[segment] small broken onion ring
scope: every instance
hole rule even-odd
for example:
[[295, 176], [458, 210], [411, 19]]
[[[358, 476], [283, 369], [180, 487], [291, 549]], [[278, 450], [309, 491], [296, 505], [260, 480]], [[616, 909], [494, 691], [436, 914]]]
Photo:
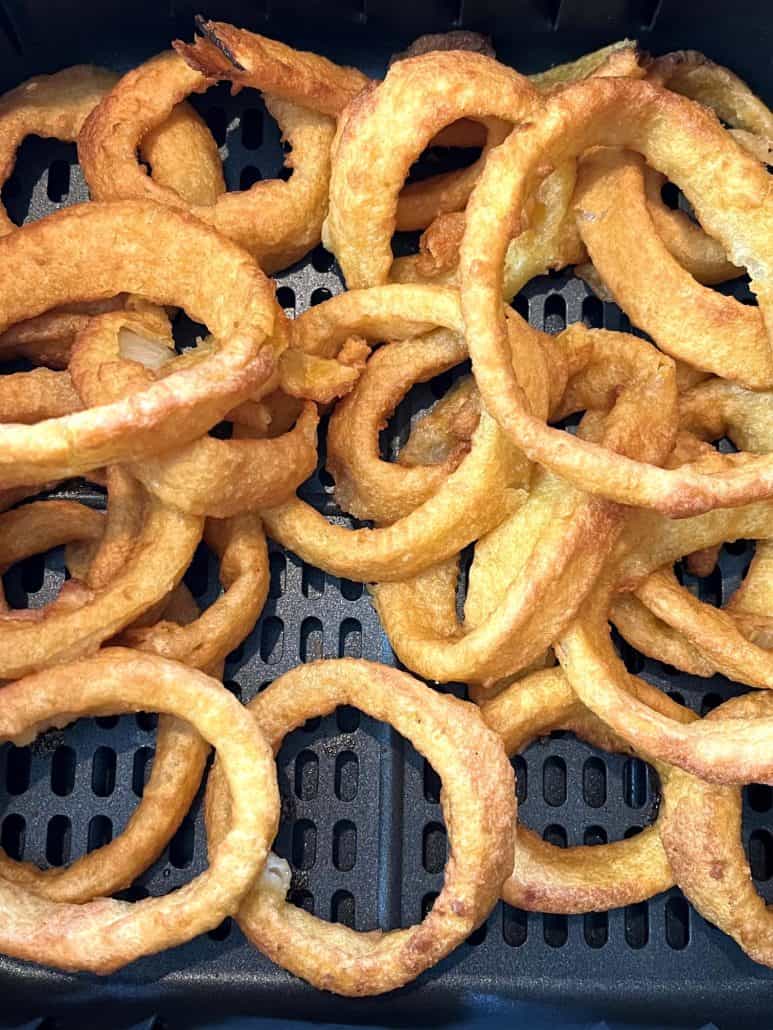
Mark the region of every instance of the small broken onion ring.
[[[247, 706], [276, 753], [286, 735], [312, 716], [328, 714], [339, 705], [353, 705], [377, 720], [386, 721], [430, 761], [443, 782], [443, 806], [452, 858], [446, 867], [443, 889], [423, 922], [406, 929], [362, 934], [340, 925], [326, 923], [285, 901], [290, 869], [282, 862], [272, 877], [264, 876], [249, 893], [238, 914], [238, 923], [252, 943], [271, 959], [321, 989], [353, 997], [380, 994], [404, 985], [449, 953], [487, 917], [511, 868], [516, 809], [512, 771], [498, 735], [487, 728], [475, 706], [435, 692], [399, 670], [364, 661], [347, 659], [317, 662], [296, 668], [276, 680]], [[218, 762], [210, 780], [205, 804], [208, 841], [216, 847], [230, 824], [230, 806]]]
[[0, 948], [8, 955], [64, 969], [109, 973], [140, 957], [183, 942], [218, 925], [225, 916], [233, 914], [250, 885], [260, 873], [278, 824], [279, 799], [272, 753], [255, 721], [221, 685], [204, 674], [164, 659], [113, 647], [92, 658], [42, 672], [7, 686], [0, 693], [0, 737], [21, 744], [29, 741], [52, 725], [67, 725], [74, 717], [154, 710], [185, 718], [218, 751], [220, 772], [227, 780], [232, 815], [227, 834], [211, 852], [210, 867], [188, 885], [164, 897], [151, 898], [132, 904], [104, 898], [77, 905], [53, 902], [0, 878], [0, 899], [4, 915], [0, 929]]

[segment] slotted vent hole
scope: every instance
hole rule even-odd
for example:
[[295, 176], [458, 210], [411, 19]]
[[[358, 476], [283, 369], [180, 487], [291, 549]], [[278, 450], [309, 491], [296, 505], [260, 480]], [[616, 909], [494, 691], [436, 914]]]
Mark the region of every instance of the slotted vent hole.
[[355, 825], [349, 820], [340, 820], [333, 826], [333, 849], [332, 858], [334, 867], [340, 871], [347, 872], [353, 869], [357, 860], [357, 831]]
[[345, 750], [336, 755], [334, 777], [334, 789], [336, 797], [342, 801], [351, 802], [357, 797], [359, 783], [359, 761], [355, 751]]
[[315, 753], [305, 749], [297, 757], [295, 761], [295, 777], [294, 788], [296, 796], [302, 800], [312, 800], [317, 797], [319, 780], [319, 761]]

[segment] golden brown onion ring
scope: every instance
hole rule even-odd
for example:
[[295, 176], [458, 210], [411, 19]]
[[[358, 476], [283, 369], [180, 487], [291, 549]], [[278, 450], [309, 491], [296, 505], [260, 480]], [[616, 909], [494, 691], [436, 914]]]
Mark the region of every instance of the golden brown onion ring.
[[[27, 135], [51, 137], [74, 143], [86, 117], [119, 79], [115, 73], [93, 66], [76, 66], [53, 74], [34, 77], [0, 98], [0, 183], [5, 182], [13, 168], [17, 148]], [[204, 122], [188, 104], [180, 104], [172, 112], [166, 122], [140, 140], [142, 158], [151, 164], [155, 181], [178, 190], [190, 203], [213, 203], [225, 189], [217, 146]], [[82, 305], [68, 305], [67, 310], [51, 312], [15, 326], [0, 337], [0, 352], [14, 352], [63, 368], [74, 331], [72, 322]], [[0, 236], [16, 229], [0, 204]]]
[[70, 378], [66, 373], [53, 371], [46, 368], [38, 368], [31, 371], [0, 376], [0, 422], [33, 424], [43, 419], [57, 418], [82, 409], [82, 405], [79, 396], [73, 388]]
[[75, 501], [63, 500], [35, 501], [5, 513], [0, 518], [2, 533], [0, 537], [0, 568], [4, 571], [13, 564], [56, 547], [76, 541], [100, 541], [104, 530], [105, 520], [103, 514]]
[[381, 522], [392, 522], [404, 516], [428, 499], [459, 464], [469, 447], [458, 447], [440, 464], [409, 467], [380, 459], [378, 434], [401, 399], [415, 383], [427, 381], [466, 359], [467, 349], [463, 339], [449, 330], [442, 329], [416, 338], [394, 342], [376, 351], [352, 392], [337, 404], [328, 426], [327, 447], [327, 466], [335, 482], [335, 497], [339, 507], [361, 519], [375, 519]]
[[178, 103], [191, 93], [207, 91], [213, 81], [189, 67], [179, 55], [170, 51], [156, 56], [123, 77], [86, 120], [78, 140], [79, 158], [93, 198], [99, 200], [143, 199], [188, 211], [250, 251], [266, 271], [275, 271], [294, 263], [318, 242], [326, 204], [333, 122], [323, 115], [271, 96], [266, 98], [267, 106], [293, 150], [286, 163], [294, 172], [288, 181], [278, 179], [256, 182], [248, 191], [223, 193], [215, 199], [193, 204], [174, 187], [154, 181], [139, 162], [137, 152], [141, 140], [148, 130], [163, 126]]
[[[702, 916], [732, 937], [753, 960], [768, 966], [773, 965], [773, 951], [771, 947], [771, 914], [764, 900], [756, 891], [742, 842], [742, 797], [737, 787], [708, 783], [680, 770], [671, 770], [660, 821], [660, 834], [676, 881], [687, 898]], [[755, 693], [729, 700], [707, 716], [707, 722], [731, 733], [736, 722], [770, 722], [773, 715], [773, 696]]]
[[[605, 910], [635, 904], [671, 887], [675, 881], [659, 835], [660, 812], [656, 821], [634, 837], [609, 844], [560, 848], [543, 840], [520, 822], [516, 831], [514, 871], [502, 888], [502, 899], [509, 904], [527, 910], [562, 913], [580, 913]], [[630, 748], [580, 703], [560, 669], [550, 669], [527, 676], [482, 705], [481, 714], [488, 725], [502, 736], [508, 756], [524, 750], [532, 740], [558, 729], [570, 731], [601, 750], [630, 752]], [[641, 680], [636, 685], [643, 699], [686, 721], [696, 718], [688, 709], [682, 708]], [[664, 796], [670, 787], [665, 768], [660, 769]]]
[[258, 88], [273, 96], [305, 106], [315, 111], [336, 117], [344, 108], [371, 80], [355, 68], [340, 66], [313, 52], [298, 51], [280, 42], [222, 22], [210, 21], [198, 16], [195, 21], [199, 34], [191, 45], [176, 39], [173, 46], [191, 68], [210, 79], [229, 79], [235, 86]]
[[169, 319], [159, 309], [137, 298], [124, 294], [120, 294], [102, 301], [68, 304], [65, 309], [55, 309], [17, 324], [0, 334], [0, 359], [22, 357], [42, 366], [55, 370], [64, 370], [68, 366], [74, 338], [92, 316], [116, 310], [141, 310], [144, 318], [153, 318], [154, 312], [159, 321], [159, 327]]
[[[597, 149], [581, 162], [573, 204], [580, 233], [595, 267], [607, 287], [634, 324], [647, 332], [661, 349], [684, 362], [756, 389], [773, 386], [773, 367], [767, 333], [759, 311], [698, 283], [668, 252], [650, 217], [644, 187], [643, 162], [640, 156], [613, 149]], [[658, 268], [658, 291], [652, 289], [652, 270]], [[662, 296], [669, 296], [669, 304], [662, 304]]]
[[[767, 455], [739, 465], [719, 476], [708, 476], [696, 468], [662, 469], [621, 456], [612, 457], [596, 444], [548, 429], [540, 420], [528, 415], [510, 358], [501, 308], [501, 273], [513, 216], [517, 217], [530, 192], [544, 176], [543, 171], [596, 144], [616, 144], [639, 150], [685, 191], [703, 225], [726, 247], [732, 260], [750, 267], [763, 318], [773, 307], [773, 253], [770, 248], [773, 202], [767, 198], [767, 172], [733, 145], [712, 115], [683, 98], [638, 81], [599, 78], [573, 85], [546, 99], [546, 115], [513, 135], [491, 155], [469, 203], [461, 257], [462, 303], [474, 371], [485, 405], [530, 460], [539, 461], [582, 488], [622, 502], [655, 508], [679, 517], [717, 506], [737, 505], [773, 493], [773, 462]], [[721, 178], [710, 173], [706, 154], [723, 155], [725, 173]]]
[[586, 604], [581, 616], [562, 634], [555, 651], [575, 692], [592, 711], [642, 754], [680, 767], [711, 782], [737, 783], [773, 780], [770, 742], [773, 738], [773, 719], [733, 720], [732, 730], [703, 721], [687, 728], [637, 700], [631, 693], [632, 678], [614, 652], [606, 621], [615, 586], [629, 588], [655, 569], [670, 564], [683, 554], [727, 540], [742, 538], [769, 539], [773, 531], [773, 508], [770, 501], [735, 509], [721, 509], [688, 519], [673, 521], [644, 511], [631, 515], [617, 558]]
[[[733, 279], [743, 274], [743, 270], [727, 260], [722, 246], [695, 223], [684, 210], [669, 208], [662, 200], [661, 191], [666, 180], [664, 176], [645, 165], [644, 172], [644, 187], [648, 212], [655, 230], [672, 256], [686, 270], [700, 282], [706, 285], [713, 285]], [[626, 203], [628, 198], [620, 197]]]
[[[131, 473], [152, 493], [166, 503], [188, 513], [223, 518], [285, 501], [311, 473], [316, 465], [316, 431], [318, 420], [314, 404], [306, 403], [293, 430], [274, 439], [220, 439], [204, 436], [182, 448], [147, 457], [130, 465]], [[112, 313], [92, 319], [76, 339], [70, 366], [73, 382], [85, 405], [91, 407], [120, 400], [123, 396], [146, 387], [175, 366], [167, 359], [173, 356], [164, 343], [153, 341], [141, 318], [121, 313]], [[146, 350], [150, 359], [161, 364], [155, 371], [122, 355], [130, 343], [141, 359]]]
[[138, 650], [154, 653], [199, 668], [209, 668], [223, 659], [247, 637], [257, 622], [268, 594], [269, 568], [266, 541], [259, 517], [252, 515], [242, 515], [234, 518], [206, 520], [204, 539], [221, 560], [219, 577], [225, 591], [194, 621], [184, 627], [166, 619], [146, 628], [128, 628], [122, 635], [122, 642]]
[[0, 878], [0, 897], [4, 914], [0, 935], [0, 946], [6, 954], [63, 969], [109, 973], [144, 955], [181, 943], [219, 924], [225, 916], [233, 914], [250, 885], [261, 872], [278, 823], [279, 800], [272, 754], [256, 723], [235, 699], [215, 681], [194, 670], [160, 658], [121, 649], [108, 649], [91, 659], [40, 673], [3, 688], [0, 698], [0, 737], [22, 744], [51, 726], [68, 724], [74, 717], [154, 710], [184, 718], [219, 752], [221, 773], [227, 780], [232, 815], [226, 837], [211, 852], [210, 867], [190, 884], [169, 895], [132, 904], [106, 899], [75, 905], [53, 902]]
[[[151, 499], [148, 504], [142, 528], [131, 557], [121, 570], [77, 608], [43, 608], [32, 622], [23, 612], [7, 612], [0, 614], [0, 678], [12, 679], [32, 671], [88, 654], [165, 597], [180, 580], [191, 559], [201, 537], [202, 523], [200, 519], [169, 509]], [[0, 516], [0, 523], [8, 519], [13, 527], [19, 519], [15, 511]]]
[[[412, 164], [439, 130], [459, 118], [520, 120], [540, 108], [539, 96], [526, 79], [492, 59], [473, 53], [444, 53], [440, 52], [400, 61], [391, 68], [383, 82], [354, 100], [339, 123], [334, 149], [329, 211], [322, 230], [325, 246], [335, 254], [350, 288], [378, 285], [387, 282], [392, 261], [391, 240], [396, 224], [398, 197]], [[479, 162], [464, 171], [472, 179], [478, 175], [483, 163]], [[405, 109], [421, 112], [418, 119], [404, 119]], [[372, 156], [364, 167], [361, 156], [365, 152]], [[389, 148], [379, 143], [389, 137]]]
[[[406, 929], [360, 934], [340, 924], [328, 924], [284, 900], [291, 876], [287, 864], [275, 858], [240, 908], [237, 920], [250, 941], [272, 960], [321, 989], [349, 996], [377, 995], [402, 986], [444, 957], [487, 917], [511, 868], [516, 808], [512, 773], [499, 736], [488, 729], [474, 706], [433, 691], [400, 671], [365, 661], [339, 660], [300, 666], [276, 680], [251, 703], [249, 709], [276, 752], [285, 736], [312, 716], [328, 714], [338, 706], [350, 703], [375, 719], [387, 721], [430, 761], [443, 782], [443, 806], [452, 858], [446, 868], [443, 889], [423, 922]], [[218, 845], [232, 818], [219, 763], [213, 773], [205, 800], [209, 844]]]
[[[328, 523], [325, 517], [297, 497], [281, 506], [261, 511], [269, 535], [310, 563], [336, 575], [362, 581], [402, 579], [447, 558], [503, 519], [521, 497], [509, 487], [524, 465], [495, 428], [485, 412], [472, 438], [470, 453], [430, 498], [403, 518], [384, 528], [351, 530]], [[393, 285], [369, 290], [346, 292], [309, 310], [297, 323], [313, 351], [329, 347], [334, 353], [341, 341], [354, 333], [370, 339], [398, 339], [414, 336], [440, 326], [458, 334], [461, 327], [457, 293], [435, 287]]]
[[773, 140], [773, 112], [755, 95], [747, 84], [727, 68], [713, 62], [700, 52], [682, 50], [663, 55], [650, 63], [647, 74], [648, 80], [692, 99], [714, 110], [721, 119], [732, 127], [757, 135], [766, 140]]
[[190, 364], [133, 397], [30, 427], [0, 426], [0, 484], [7, 486], [83, 473], [115, 460], [135, 459], [171, 446], [178, 446], [201, 434], [266, 380], [274, 368], [273, 347], [267, 341], [274, 323], [273, 287], [246, 253], [201, 223], [185, 215], [142, 202], [125, 202], [113, 205], [93, 203], [63, 210], [0, 240], [0, 256], [6, 283], [0, 302], [0, 329], [75, 298], [100, 299], [125, 290], [149, 297], [159, 304], [182, 304], [191, 316], [208, 323], [222, 345], [214, 347], [204, 360]]

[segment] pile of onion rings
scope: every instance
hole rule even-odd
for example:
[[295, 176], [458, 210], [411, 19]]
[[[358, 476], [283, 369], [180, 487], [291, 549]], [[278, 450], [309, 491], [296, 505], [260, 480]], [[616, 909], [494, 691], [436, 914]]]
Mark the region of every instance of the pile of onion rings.
[[[527, 910], [576, 914], [636, 904], [675, 886], [756, 961], [773, 967], [766, 912], [751, 883], [740, 834], [740, 786], [773, 778], [773, 630], [773, 196], [766, 164], [773, 152], [773, 114], [740, 78], [693, 50], [652, 58], [627, 39], [529, 77], [498, 61], [490, 41], [466, 31], [422, 38], [392, 59], [381, 80], [237, 27], [197, 18], [194, 42], [181, 41], [123, 75], [84, 65], [33, 78], [0, 98], [0, 183], [9, 179], [19, 144], [31, 133], [75, 143], [92, 200], [18, 228], [0, 205], [0, 359], [17, 362], [0, 380], [0, 571], [61, 546], [69, 576], [54, 599], [40, 608], [14, 609], [0, 589], [0, 741], [22, 742], [81, 717], [151, 710], [161, 712], [151, 775], [124, 833], [64, 868], [43, 869], [0, 852], [0, 952], [61, 969], [107, 973], [235, 918], [251, 943], [277, 964], [320, 989], [357, 997], [395, 990], [433, 967], [485, 921], [499, 898]], [[281, 813], [274, 758], [288, 732], [342, 704], [357, 708], [408, 738], [440, 776], [450, 855], [441, 892], [423, 921], [407, 928], [363, 933], [318, 919], [292, 903], [293, 869], [271, 850]], [[411, 674], [357, 659], [318, 661], [290, 670], [243, 706], [222, 684], [226, 659], [254, 633], [270, 592], [269, 540], [328, 574], [364, 583], [393, 651]], [[560, 850], [519, 823], [510, 757], [555, 729], [653, 763], [662, 785], [658, 817], [636, 838]], [[283, 176], [227, 191], [215, 139], [188, 101], [219, 81], [260, 92], [287, 145]], [[535, 276], [571, 267], [606, 301], [616, 301], [638, 332], [615, 332], [574, 323], [553, 335], [530, 326], [516, 297]], [[158, 858], [190, 810], [213, 748], [218, 752], [205, 789], [209, 868], [176, 893], [131, 904], [113, 899]], [[702, 717], [628, 670], [614, 644], [612, 626], [628, 647], [699, 678], [720, 675], [752, 691]], [[346, 288], [290, 320], [279, 303], [273, 278], [323, 243], [338, 260]], [[718, 607], [696, 597], [681, 579], [714, 577], [724, 544], [753, 539], [757, 551], [739, 588]], [[409, 393], [442, 378], [443, 388], [386, 455], [382, 434]], [[201, 546], [219, 566], [220, 593], [202, 611], [183, 580]], [[471, 164], [411, 182], [411, 170], [425, 150], [476, 148]], [[56, 492], [61, 483], [81, 475], [105, 493], [104, 511]], [[207, 330], [184, 350], [174, 336], [177, 309]], [[320, 505], [306, 487], [323, 457], [333, 491]], [[417, 254], [393, 259], [393, 235], [423, 229]], [[754, 305], [713, 289], [748, 272]], [[696, 217], [663, 202], [667, 180], [682, 190]], [[466, 685], [469, 702], [435, 688], [452, 682]]]

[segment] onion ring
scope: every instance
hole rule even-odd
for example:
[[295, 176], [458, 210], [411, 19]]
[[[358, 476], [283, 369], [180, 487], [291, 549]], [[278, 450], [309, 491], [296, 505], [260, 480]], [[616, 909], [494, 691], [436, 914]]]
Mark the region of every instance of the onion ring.
[[735, 128], [760, 136], [767, 140], [773, 139], [773, 112], [754, 94], [746, 83], [728, 69], [713, 62], [700, 52], [681, 50], [664, 55], [650, 62], [647, 74], [648, 80], [672, 90], [713, 109], [722, 120]]
[[[349, 288], [378, 285], [387, 281], [392, 260], [391, 240], [396, 224], [398, 196], [412, 163], [441, 128], [462, 117], [506, 120], [508, 125], [538, 110], [540, 102], [538, 94], [521, 75], [480, 54], [436, 52], [398, 62], [391, 68], [382, 84], [361, 95], [350, 105], [335, 137], [330, 193], [330, 208], [323, 227], [323, 242], [337, 257]], [[421, 112], [420, 120], [408, 120], [396, 114], [408, 108]], [[478, 175], [483, 163], [479, 162], [465, 170], [471, 180]], [[355, 157], [365, 152], [373, 155], [366, 168]], [[391, 142], [388, 149], [376, 144], [383, 139], [386, 131]], [[363, 226], [367, 226], [367, 244], [362, 237]]]
[[[40, 617], [31, 622], [22, 613], [8, 612], [0, 614], [0, 678], [13, 679], [26, 673], [87, 654], [130, 624], [141, 614], [165, 597], [181, 578], [191, 559], [201, 536], [202, 520], [165, 508], [151, 498], [148, 505], [141, 533], [131, 556], [125, 567], [81, 606], [73, 610], [40, 609]], [[15, 527], [18, 517], [14, 511], [0, 517], [0, 523], [8, 519]]]
[[399, 401], [416, 382], [424, 382], [467, 359], [467, 349], [463, 339], [450, 331], [441, 329], [421, 337], [399, 341], [381, 348], [373, 355], [353, 391], [337, 405], [328, 425], [327, 448], [327, 467], [335, 481], [335, 497], [339, 507], [361, 519], [376, 519], [382, 522], [392, 522], [404, 516], [428, 499], [459, 464], [469, 447], [456, 449], [439, 465], [410, 467], [380, 459], [378, 447], [378, 434]]
[[[0, 484], [7, 486], [83, 473], [111, 461], [135, 458], [189, 441], [218, 421], [233, 406], [252, 392], [272, 373], [273, 349], [266, 341], [273, 327], [274, 305], [271, 285], [244, 252], [192, 218], [150, 204], [126, 202], [112, 205], [94, 203], [66, 209], [20, 230], [0, 241], [0, 256], [6, 276], [0, 307], [0, 329], [75, 297], [98, 299], [127, 289], [162, 303], [183, 304], [192, 316], [205, 321], [223, 343], [201, 361], [124, 400], [32, 426], [0, 426]], [[137, 251], [143, 252], [145, 260], [137, 262]]]
[[0, 936], [0, 945], [5, 954], [65, 969], [109, 973], [146, 954], [177, 944], [218, 925], [225, 916], [232, 914], [264, 864], [278, 822], [279, 799], [271, 753], [255, 722], [229, 693], [207, 676], [167, 660], [120, 649], [107, 649], [94, 658], [34, 675], [4, 688], [0, 700], [0, 734], [4, 739], [24, 743], [51, 725], [65, 725], [77, 716], [113, 714], [153, 709], [189, 720], [194, 728], [219, 751], [221, 775], [226, 775], [233, 815], [226, 838], [211, 852], [210, 868], [185, 887], [165, 897], [148, 899], [134, 904], [105, 899], [76, 906], [49, 901], [0, 878], [0, 894], [4, 915]]
[[[238, 439], [222, 440], [204, 436], [181, 448], [131, 464], [130, 470], [144, 486], [164, 502], [191, 514], [227, 517], [285, 501], [316, 467], [316, 431], [318, 420], [314, 404], [306, 402], [295, 429], [274, 439]], [[143, 351], [158, 345], [148, 335], [141, 319], [122, 313], [111, 313], [93, 318], [76, 339], [70, 366], [71, 375], [82, 400], [88, 407], [118, 401], [129, 392], [146, 387], [156, 379], [153, 369], [121, 356], [128, 341]], [[166, 361], [168, 351], [161, 342], [158, 375], [175, 366]]]
[[82, 409], [80, 399], [68, 375], [45, 368], [40, 368], [30, 371], [0, 376], [0, 422], [11, 422], [27, 424], [34, 424], [42, 419], [57, 418]]
[[[644, 186], [648, 214], [657, 233], [669, 252], [685, 270], [705, 285], [715, 285], [735, 278], [743, 274], [743, 270], [727, 260], [722, 246], [693, 221], [685, 211], [668, 207], [662, 200], [661, 191], [666, 180], [663, 175], [645, 165], [644, 172]], [[620, 202], [628, 202], [628, 198], [617, 195]]]
[[[455, 611], [455, 570], [449, 568], [438, 573], [448, 598], [438, 601], [421, 577], [373, 587], [374, 601], [393, 649], [408, 667], [430, 679], [479, 683], [488, 688], [535, 661], [575, 615], [597, 579], [621, 529], [623, 512], [615, 506], [570, 487], [552, 474], [537, 474], [525, 504], [492, 532], [483, 547], [488, 548], [481, 574], [473, 563], [465, 615], [470, 611], [471, 624], [438, 620], [437, 605], [444, 611]], [[661, 461], [671, 448], [676, 396], [673, 376], [661, 378], [661, 358], [653, 349], [634, 338], [574, 326], [562, 336], [582, 352], [585, 339], [592, 341], [592, 350], [584, 354], [586, 384], [581, 371], [571, 379], [565, 413], [587, 406], [589, 401], [615, 403], [603, 432], [612, 447]], [[640, 426], [649, 420], [652, 431], [643, 439]], [[657, 427], [650, 417], [650, 410], [658, 411], [662, 418]], [[610, 368], [615, 373], [612, 385], [603, 381]], [[604, 371], [599, 383], [598, 366]], [[650, 378], [657, 384], [652, 392]]]
[[[514, 870], [502, 889], [502, 898], [506, 903], [526, 910], [562, 913], [580, 913], [605, 910], [638, 903], [671, 887], [675, 881], [659, 835], [660, 813], [656, 822], [634, 837], [609, 844], [560, 848], [545, 841], [521, 823], [516, 832]], [[550, 669], [535, 673], [509, 687], [494, 699], [481, 705], [481, 714], [488, 725], [502, 736], [508, 756], [524, 750], [532, 740], [557, 729], [568, 730], [595, 746], [608, 751], [631, 750], [579, 702], [560, 669]], [[636, 685], [644, 699], [687, 721], [697, 717], [640, 680]], [[668, 776], [663, 774], [664, 795], [668, 787]]]
[[294, 172], [288, 182], [279, 179], [257, 182], [247, 191], [222, 193], [213, 201], [192, 204], [174, 188], [159, 183], [150, 178], [135, 155], [144, 133], [165, 123], [178, 103], [191, 92], [204, 92], [213, 81], [189, 67], [179, 55], [170, 51], [157, 56], [125, 75], [86, 120], [78, 140], [79, 156], [92, 196], [97, 200], [143, 199], [190, 212], [251, 252], [266, 271], [275, 271], [294, 263], [319, 241], [326, 204], [330, 149], [334, 131], [333, 122], [327, 117], [273, 96], [266, 96], [266, 104], [293, 150], [286, 163]]
[[[351, 530], [333, 525], [298, 497], [278, 507], [264, 509], [261, 513], [269, 535], [313, 565], [333, 574], [361, 581], [401, 579], [453, 555], [477, 536], [496, 525], [518, 502], [520, 494], [508, 486], [521, 463], [484, 412], [472, 440], [470, 452], [433, 495], [411, 513], [384, 528]], [[459, 333], [461, 327], [457, 294], [437, 287], [392, 285], [375, 289], [343, 293], [313, 308], [295, 323], [307, 339], [311, 350], [325, 346], [333, 350], [353, 332], [371, 339], [402, 339], [439, 327]]]
[[104, 528], [105, 520], [102, 514], [78, 502], [65, 500], [47, 500], [33, 502], [5, 513], [0, 518], [0, 568], [4, 571], [13, 564], [56, 547], [76, 541], [97, 541], [101, 539]]
[[572, 686], [584, 704], [641, 753], [679, 767], [710, 782], [738, 783], [773, 780], [773, 763], [769, 758], [773, 719], [733, 720], [732, 732], [704, 720], [686, 728], [637, 700], [631, 693], [632, 679], [614, 652], [605, 621], [614, 589], [630, 588], [656, 569], [670, 564], [683, 554], [727, 540], [742, 538], [769, 539], [773, 530], [773, 508], [769, 501], [736, 509], [720, 509], [689, 519], [674, 521], [644, 511], [630, 515], [618, 557], [590, 597], [580, 617], [560, 636], [555, 650]]
[[[765, 200], [767, 172], [733, 145], [712, 115], [686, 100], [642, 82], [598, 78], [573, 85], [546, 99], [544, 117], [513, 135], [490, 156], [469, 203], [461, 255], [462, 305], [474, 372], [485, 404], [506, 432], [531, 460], [540, 462], [582, 488], [625, 503], [651, 507], [681, 518], [713, 507], [737, 505], [773, 493], [773, 461], [765, 455], [718, 476], [708, 476], [689, 466], [664, 470], [620, 456], [613, 458], [596, 444], [552, 430], [527, 413], [508, 352], [501, 309], [501, 271], [513, 218], [522, 208], [530, 182], [539, 180], [542, 170], [559, 163], [596, 144], [619, 144], [639, 150], [684, 190], [704, 225], [726, 248], [732, 260], [751, 266], [753, 287], [758, 294], [763, 318], [773, 303], [768, 281], [773, 281], [773, 256], [770, 252], [768, 223], [773, 217], [773, 204]], [[720, 177], [711, 174], [701, 157], [722, 155], [724, 174]], [[676, 129], [682, 133], [678, 153], [671, 145]], [[526, 322], [517, 323], [526, 332]]]
[[269, 570], [267, 545], [260, 521], [255, 515], [244, 515], [224, 520], [208, 520], [205, 527], [204, 539], [220, 558], [220, 578], [225, 591], [199, 618], [184, 627], [167, 620], [146, 628], [129, 628], [122, 633], [122, 641], [128, 646], [180, 661], [198, 668], [208, 668], [222, 660], [248, 636], [258, 619], [268, 596]]
[[[76, 66], [50, 75], [39, 76], [29, 80], [0, 98], [0, 183], [5, 182], [12, 171], [17, 149], [27, 135], [50, 137], [74, 143], [87, 116], [119, 79], [115, 73], [92, 66]], [[176, 188], [189, 202], [213, 203], [225, 188], [217, 147], [206, 125], [189, 105], [183, 103], [173, 110], [165, 123], [142, 139], [140, 146], [143, 159], [151, 163], [156, 182]], [[67, 311], [55, 311], [15, 326], [0, 337], [0, 352], [14, 352], [55, 363], [52, 367], [64, 367], [73, 334], [73, 317], [80, 306], [68, 305]], [[0, 204], [0, 237], [17, 229]], [[95, 313], [103, 303], [92, 306], [88, 313]]]
[[[735, 787], [708, 783], [679, 770], [671, 770], [660, 822], [660, 835], [678, 885], [700, 914], [730, 936], [755, 961], [768, 966], [773, 964], [771, 945], [771, 913], [755, 889], [741, 839], [742, 809], [741, 792]], [[763, 694], [749, 694], [726, 702], [707, 716], [707, 721], [731, 731], [735, 722], [769, 721], [773, 711], [773, 697]]]
[[[498, 736], [487, 728], [473, 705], [434, 692], [404, 673], [373, 663], [345, 659], [299, 666], [274, 682], [247, 706], [276, 752], [285, 736], [311, 716], [326, 714], [342, 704], [354, 705], [374, 718], [388, 722], [430, 760], [443, 782], [443, 806], [452, 858], [446, 868], [444, 887], [424, 921], [407, 929], [361, 934], [341, 925], [330, 925], [285, 901], [290, 869], [279, 859], [247, 897], [236, 918], [248, 938], [271, 959], [319, 988], [350, 996], [376, 995], [398, 988], [444, 957], [487, 917], [511, 868], [516, 808], [512, 772]], [[208, 839], [216, 845], [230, 823], [229, 806], [218, 762], [207, 789], [206, 816]]]
[[[639, 156], [615, 150], [599, 149], [581, 161], [573, 205], [577, 215], [577, 225], [595, 267], [617, 302], [636, 325], [646, 331], [663, 351], [694, 366], [757, 389], [773, 387], [773, 364], [767, 334], [759, 311], [729, 297], [700, 285], [668, 252], [649, 215], [644, 186], [643, 163]], [[651, 273], [657, 267], [663, 294], [651, 290]], [[664, 294], [671, 298], [666, 306], [660, 302]]]

